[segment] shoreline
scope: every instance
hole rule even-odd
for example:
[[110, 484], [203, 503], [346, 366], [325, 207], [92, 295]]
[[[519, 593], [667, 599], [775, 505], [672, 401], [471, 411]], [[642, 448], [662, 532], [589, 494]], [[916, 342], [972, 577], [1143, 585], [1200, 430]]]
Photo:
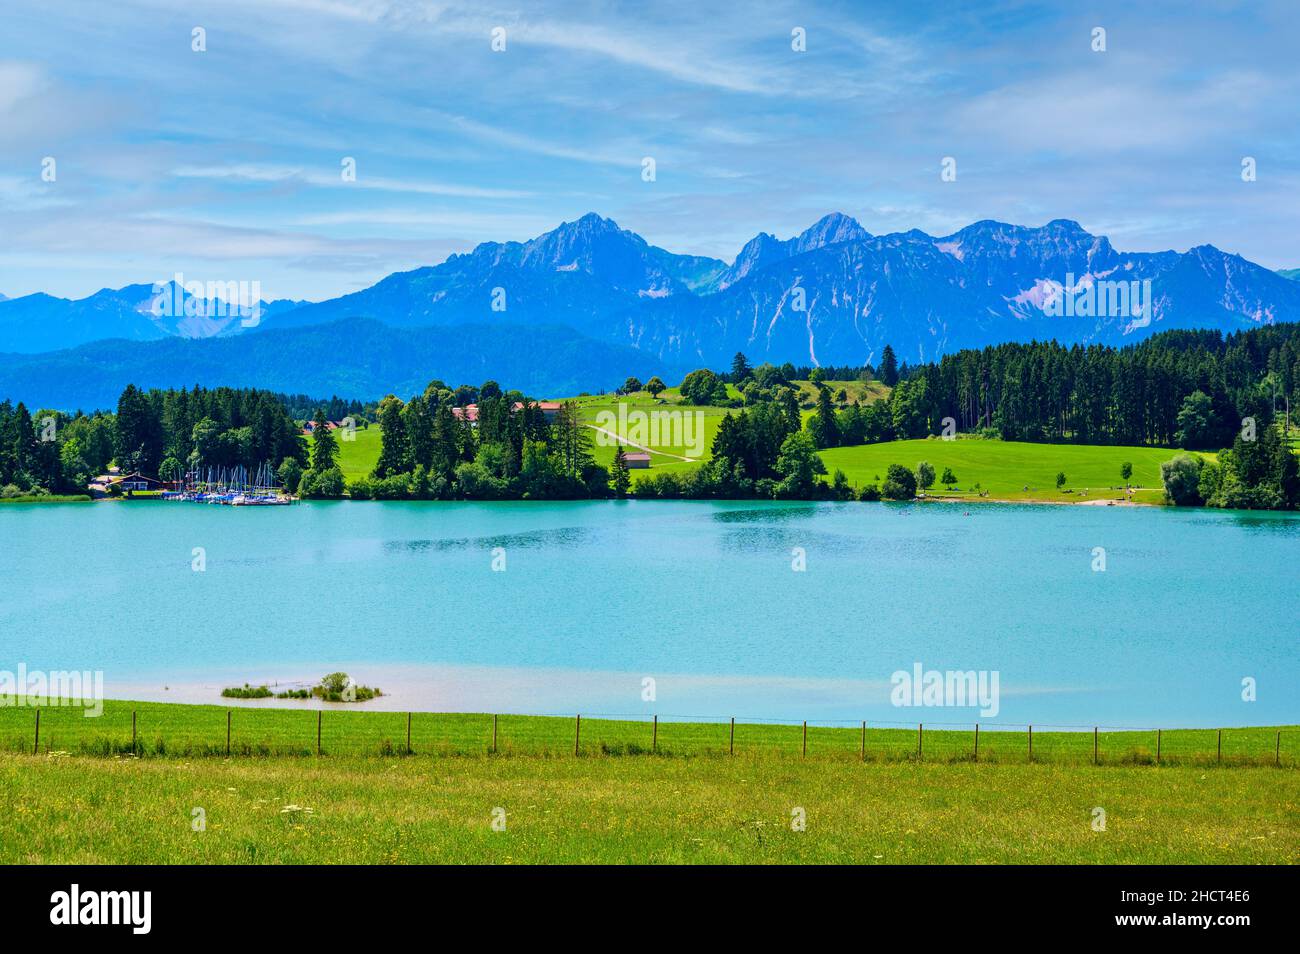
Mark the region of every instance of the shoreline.
[[[784, 504], [833, 503], [901, 504], [948, 503], [994, 503], [1023, 505], [1140, 507], [1162, 509], [1170, 506], [1164, 503], [1118, 498], [1102, 498], [1066, 500], [1034, 497], [966, 497], [929, 494], [906, 500], [838, 500], [826, 498], [769, 498], [757, 497], [707, 498], [643, 496], [629, 494], [624, 497], [501, 499], [390, 499], [356, 498], [346, 495], [335, 498], [297, 498], [292, 503], [380, 503], [485, 504], [516, 503], [591, 503], [628, 501], [651, 502], [704, 502], [746, 504], [761, 503]], [[190, 502], [186, 501], [163, 501], [157, 498], [101, 498], [82, 500], [53, 500], [5, 501], [15, 503], [93, 503]], [[1225, 510], [1229, 508], [1213, 508], [1202, 505], [1177, 508], [1184, 510]], [[1285, 513], [1289, 511], [1240, 511]]]
[[[960, 503], [993, 503], [1062, 506], [1109, 506], [1131, 508], [1144, 507], [1162, 509], [1166, 504], [1118, 498], [1097, 498], [1085, 500], [1054, 500], [1037, 498], [973, 497], [952, 497], [937, 495], [916, 498], [913, 502]], [[1200, 506], [1181, 508], [1187, 510], [1223, 509]]]

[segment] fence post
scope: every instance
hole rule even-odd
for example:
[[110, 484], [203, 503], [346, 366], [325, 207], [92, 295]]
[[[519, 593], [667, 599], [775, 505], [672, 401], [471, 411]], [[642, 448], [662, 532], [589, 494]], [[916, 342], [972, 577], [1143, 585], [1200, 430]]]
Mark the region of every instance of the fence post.
[[975, 723], [974, 746], [974, 761], [978, 762], [979, 731], [979, 724]]
[[493, 714], [492, 744], [491, 750], [494, 755], [497, 751], [498, 723], [498, 714]]
[[574, 753], [575, 757], [579, 755], [580, 733], [580, 727], [581, 717], [579, 713], [576, 717], [575, 730], [575, 744]]
[[1280, 767], [1280, 730], [1278, 730], [1276, 734], [1275, 745], [1275, 765]]
[[865, 763], [866, 757], [866, 721], [862, 721], [861, 738], [861, 760]]
[[919, 723], [918, 726], [918, 735], [917, 756], [918, 760], [921, 760], [923, 753], [922, 747], [923, 733], [923, 725]]
[[652, 744], [652, 753], [657, 752], [657, 713], [653, 717]]
[[1222, 728], [1217, 731], [1217, 748], [1216, 761], [1221, 763], [1222, 757]]
[[408, 755], [412, 754], [411, 739], [411, 726], [412, 714], [408, 711], [407, 725], [406, 730], [406, 751]]
[[35, 729], [33, 751], [34, 756], [39, 754], [39, 741], [40, 719], [40, 708], [37, 706], [35, 713]]
[[1161, 740], [1162, 734], [1160, 729], [1157, 729], [1157, 751], [1156, 756], [1157, 764], [1160, 764], [1161, 760]]
[[730, 749], [729, 754], [734, 756], [735, 719], [734, 717], [731, 717], [730, 722]]
[[226, 750], [226, 755], [228, 758], [231, 754], [231, 719], [232, 717], [231, 710], [228, 709], [227, 716]]
[[1032, 725], [1028, 725], [1028, 759], [1031, 763], [1033, 759], [1032, 742]]
[[802, 756], [806, 758], [807, 746], [807, 723], [805, 719], [803, 723], [803, 737]]
[[1094, 729], [1094, 765], [1098, 764], [1099, 756], [1099, 727], [1095, 726]]
[[323, 710], [318, 710], [317, 738], [316, 743], [317, 755], [321, 756], [321, 738], [322, 730]]

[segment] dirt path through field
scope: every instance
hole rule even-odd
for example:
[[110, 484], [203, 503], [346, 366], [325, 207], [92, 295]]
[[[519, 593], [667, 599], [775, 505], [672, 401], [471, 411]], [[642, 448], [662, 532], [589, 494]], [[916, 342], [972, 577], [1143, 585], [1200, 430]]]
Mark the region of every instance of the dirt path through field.
[[614, 438], [618, 442], [646, 452], [679, 460], [685, 462], [698, 462], [699, 458], [691, 458], [651, 448], [631, 441], [621, 437], [614, 432], [602, 427], [588, 423], [584, 425], [594, 430]]

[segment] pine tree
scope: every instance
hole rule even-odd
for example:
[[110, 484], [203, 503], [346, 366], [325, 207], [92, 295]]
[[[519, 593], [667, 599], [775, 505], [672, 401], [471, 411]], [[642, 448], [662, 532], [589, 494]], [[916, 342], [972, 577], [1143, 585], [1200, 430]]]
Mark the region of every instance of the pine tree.
[[115, 424], [115, 455], [124, 471], [138, 471], [147, 475], [155, 475], [162, 456], [163, 444], [163, 431], [160, 408], [155, 408], [149, 396], [129, 383], [119, 398], [117, 418]]
[[407, 472], [411, 469], [411, 457], [410, 448], [404, 415], [404, 406], [401, 400], [390, 394], [381, 401], [378, 410], [378, 422], [381, 429], [381, 452], [372, 473], [375, 478], [383, 478]]
[[311, 462], [313, 470], [318, 476], [334, 467], [337, 454], [337, 442], [328, 425], [323, 408], [319, 408], [315, 416], [313, 426]]
[[592, 441], [589, 430], [580, 421], [576, 403], [572, 401], [565, 401], [560, 408], [551, 427], [552, 447], [557, 456], [564, 476], [574, 479], [581, 479], [585, 469], [594, 461], [591, 453]]
[[427, 400], [421, 395], [416, 395], [406, 404], [403, 414], [403, 418], [409, 450], [409, 460], [412, 469], [422, 466], [427, 470], [431, 465], [433, 458], [433, 423]]
[[630, 476], [622, 443], [616, 445], [616, 449], [613, 462], [612, 488], [616, 496], [620, 498], [626, 496], [630, 486]]
[[432, 438], [433, 450], [432, 471], [450, 482], [459, 458], [459, 448], [457, 442], [457, 425], [450, 405], [444, 402], [439, 405], [434, 415]]
[[880, 381], [891, 388], [898, 382], [899, 378], [897, 358], [891, 346], [886, 344], [882, 352], [878, 375]]
[[819, 387], [817, 411], [810, 424], [810, 431], [818, 449], [824, 449], [837, 446], [840, 442], [840, 434], [835, 410], [829, 389], [822, 385]]

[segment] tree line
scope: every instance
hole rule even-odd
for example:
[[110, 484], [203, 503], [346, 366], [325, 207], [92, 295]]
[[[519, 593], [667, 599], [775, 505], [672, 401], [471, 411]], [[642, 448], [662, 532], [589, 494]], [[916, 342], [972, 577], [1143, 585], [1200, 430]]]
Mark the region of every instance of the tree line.
[[[569, 499], [603, 497], [626, 490], [629, 483], [621, 453], [616, 455], [614, 472], [594, 462], [592, 432], [581, 421], [576, 403], [564, 401], [550, 420], [539, 405], [518, 391], [505, 391], [492, 380], [477, 388], [463, 386], [453, 390], [441, 381], [433, 381], [420, 393], [405, 401], [391, 394], [379, 402], [375, 417], [381, 429], [381, 454], [370, 475], [347, 483], [346, 492], [355, 499]], [[327, 488], [321, 489], [319, 476], [335, 437], [318, 424], [313, 435], [312, 473], [304, 474], [301, 493], [307, 497], [337, 495], [346, 488], [331, 474]]]
[[0, 402], [0, 496], [14, 496], [85, 493], [88, 483], [115, 462], [124, 474], [138, 472], [149, 477], [176, 481], [192, 468], [244, 466], [251, 471], [266, 463], [276, 465], [287, 460], [306, 463], [307, 451], [298, 426], [276, 394], [255, 389], [208, 388], [147, 390], [129, 384], [119, 397], [116, 412], [72, 413], [43, 409], [31, 414], [23, 403]]
[[960, 431], [989, 433], [1007, 440], [1169, 446], [1211, 450], [1229, 446], [1247, 417], [1261, 429], [1273, 422], [1300, 393], [1300, 324], [1278, 324], [1225, 335], [1217, 331], [1173, 330], [1126, 347], [1060, 345], [1054, 341], [998, 345], [946, 355], [940, 361], [906, 369], [890, 399], [911, 405], [907, 413], [893, 415], [901, 425], [900, 439], [942, 432], [945, 418], [951, 418]]

